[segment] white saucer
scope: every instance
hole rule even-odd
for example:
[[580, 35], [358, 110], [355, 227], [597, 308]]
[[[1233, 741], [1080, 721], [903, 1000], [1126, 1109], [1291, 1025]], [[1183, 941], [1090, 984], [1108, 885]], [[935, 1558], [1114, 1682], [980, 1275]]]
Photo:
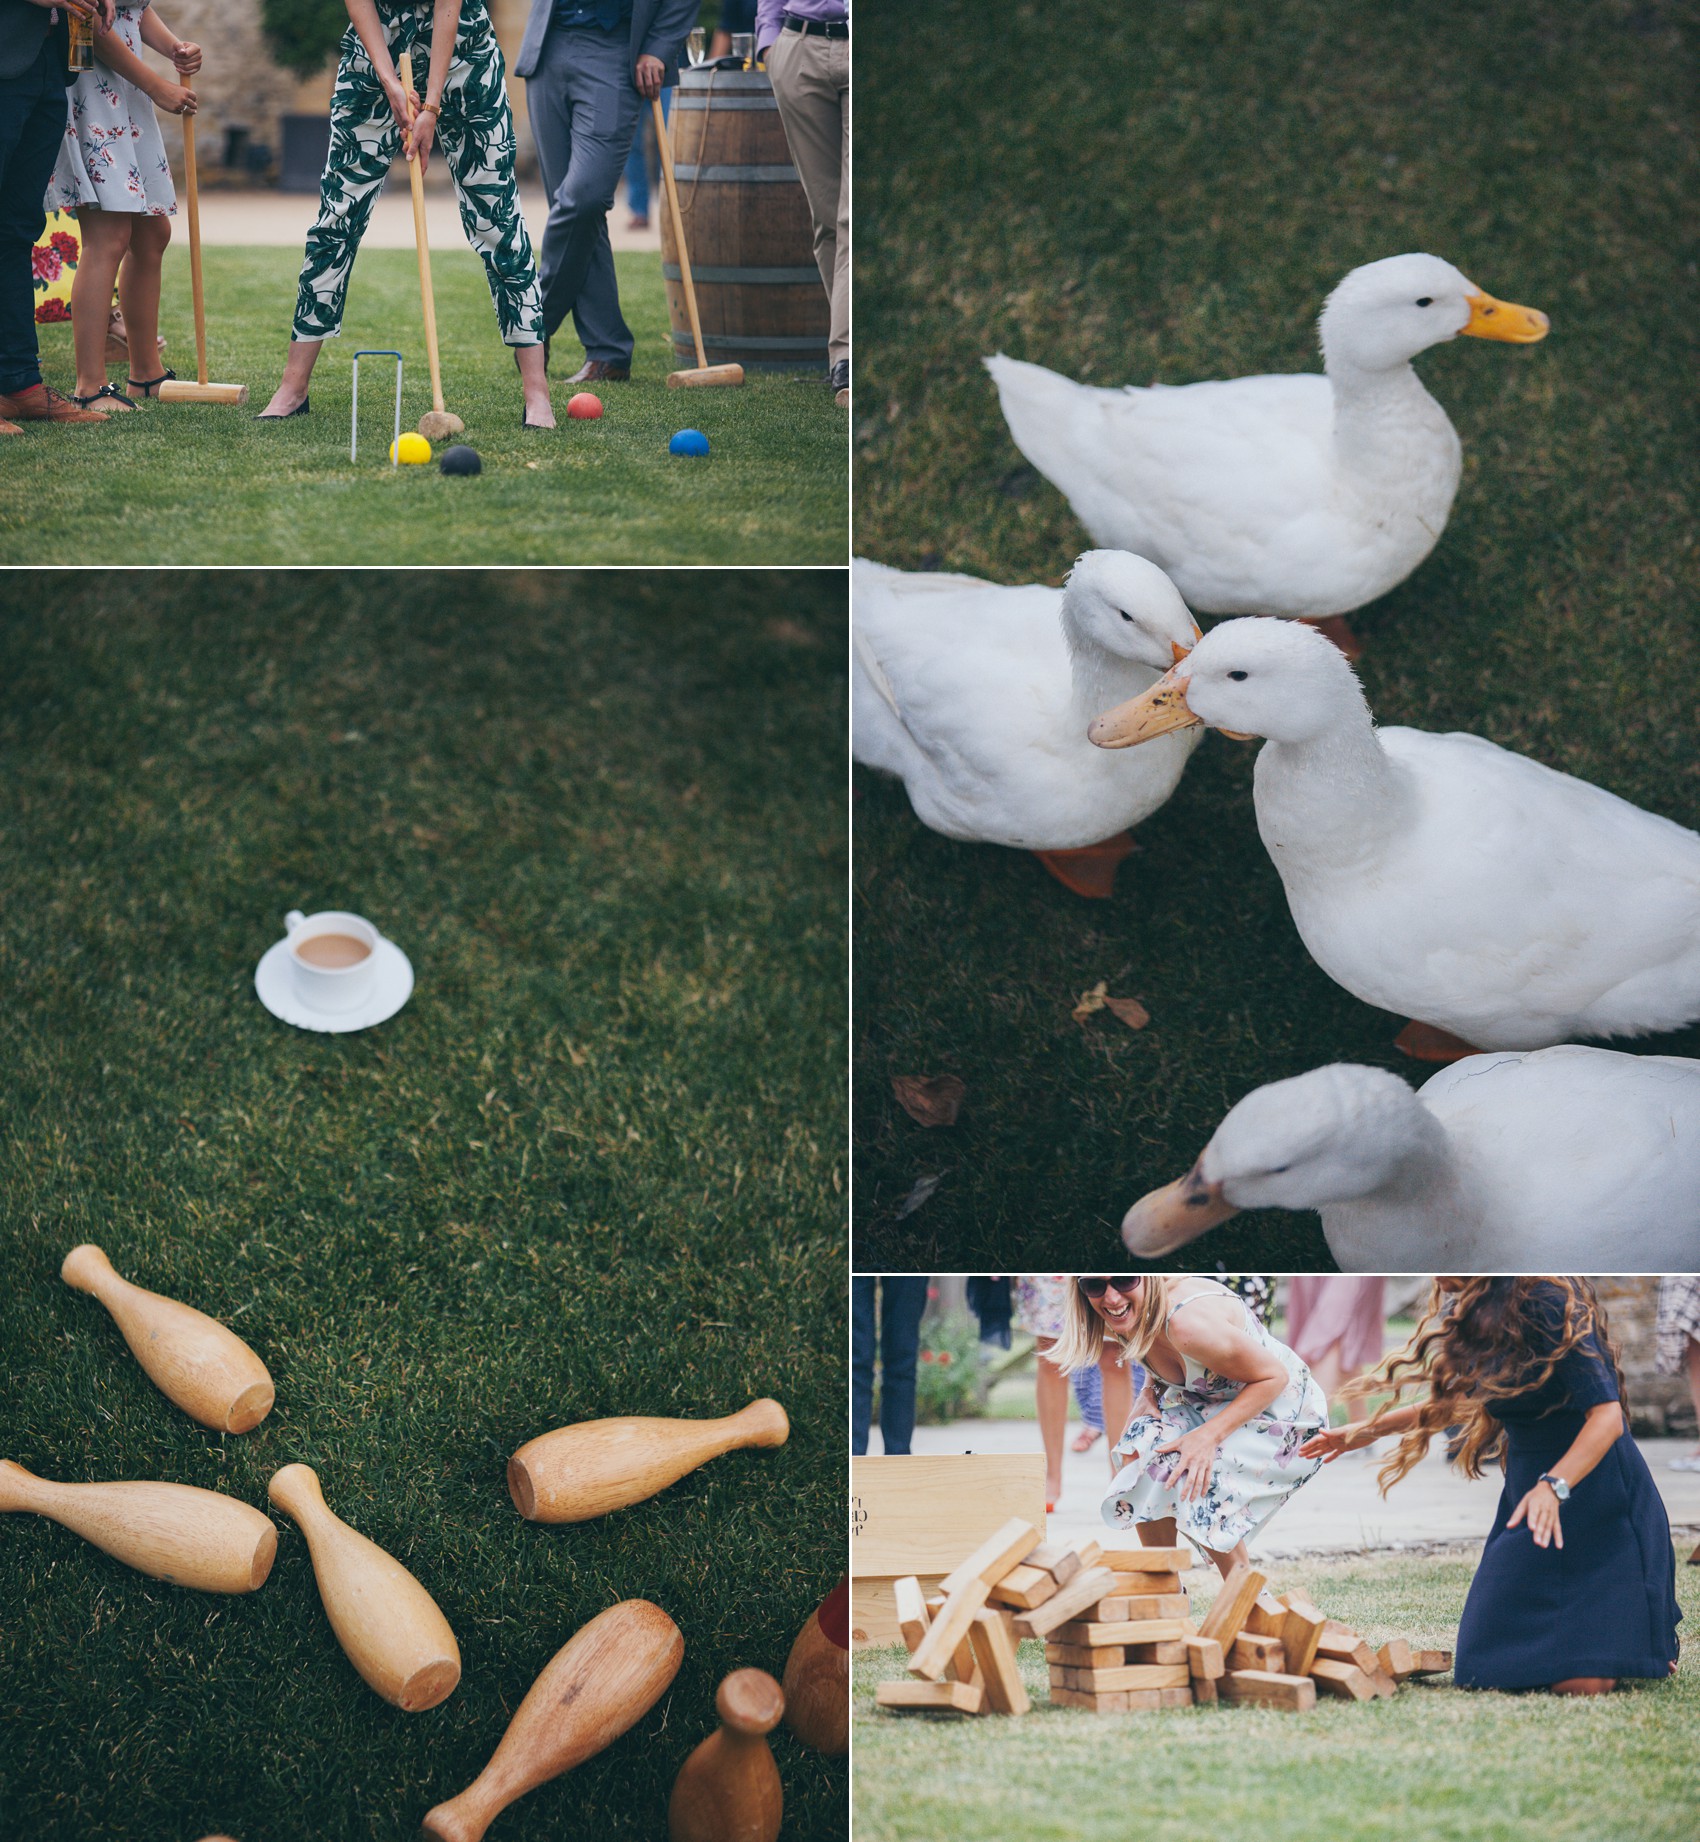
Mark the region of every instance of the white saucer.
[[255, 988], [260, 1001], [270, 1013], [294, 1027], [320, 1033], [350, 1033], [377, 1025], [392, 1017], [405, 1005], [413, 988], [413, 970], [406, 956], [394, 943], [381, 936], [374, 956], [374, 979], [371, 994], [364, 1004], [348, 1011], [330, 1013], [316, 1010], [304, 1002], [295, 987], [287, 937], [276, 942], [263, 956], [255, 972]]

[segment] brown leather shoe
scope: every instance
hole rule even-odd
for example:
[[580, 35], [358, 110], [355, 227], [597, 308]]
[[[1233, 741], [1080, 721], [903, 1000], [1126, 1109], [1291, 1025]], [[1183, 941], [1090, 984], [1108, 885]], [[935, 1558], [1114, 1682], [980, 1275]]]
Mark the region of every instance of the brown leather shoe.
[[618, 365], [600, 361], [588, 361], [579, 371], [566, 381], [575, 385], [599, 382], [630, 381], [630, 365]]
[[11, 395], [0, 394], [0, 419], [14, 419], [21, 421], [39, 420], [72, 423], [102, 423], [110, 419], [106, 415], [81, 408], [57, 391], [38, 383], [25, 390]]

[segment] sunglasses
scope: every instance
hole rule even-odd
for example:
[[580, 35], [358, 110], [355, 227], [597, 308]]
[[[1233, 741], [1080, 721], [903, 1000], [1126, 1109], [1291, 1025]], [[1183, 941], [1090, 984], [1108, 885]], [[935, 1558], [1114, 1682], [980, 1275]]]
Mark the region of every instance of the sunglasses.
[[1142, 1275], [1119, 1275], [1104, 1277], [1082, 1277], [1077, 1279], [1077, 1287], [1086, 1298], [1094, 1300], [1101, 1298], [1109, 1288], [1113, 1288], [1123, 1295], [1130, 1295], [1142, 1283]]

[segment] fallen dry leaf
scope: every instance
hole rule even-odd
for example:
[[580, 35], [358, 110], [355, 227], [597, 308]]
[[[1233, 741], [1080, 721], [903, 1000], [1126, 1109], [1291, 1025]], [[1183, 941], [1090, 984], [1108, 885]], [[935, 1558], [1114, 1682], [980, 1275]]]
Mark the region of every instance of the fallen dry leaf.
[[1071, 1014], [1075, 1021], [1082, 1023], [1092, 1014], [1105, 1006], [1107, 999], [1107, 985], [1105, 981], [1099, 981], [1093, 988], [1081, 994]]
[[964, 1082], [953, 1074], [937, 1077], [892, 1076], [891, 1085], [895, 1098], [912, 1119], [924, 1127], [948, 1126], [956, 1122], [966, 1091]]
[[1136, 1030], [1143, 1029], [1150, 1021], [1150, 1014], [1141, 1002], [1134, 998], [1124, 998], [1106, 997], [1105, 1006], [1130, 1029]]

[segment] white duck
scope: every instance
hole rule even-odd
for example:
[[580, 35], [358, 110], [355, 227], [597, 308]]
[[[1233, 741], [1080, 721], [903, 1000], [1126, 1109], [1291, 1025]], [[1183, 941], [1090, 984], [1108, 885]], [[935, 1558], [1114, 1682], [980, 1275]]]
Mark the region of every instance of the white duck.
[[1676, 1028], [1700, 1018], [1700, 835], [1592, 785], [1468, 734], [1375, 727], [1352, 667], [1320, 634], [1300, 624], [1250, 619], [1221, 623], [1145, 695], [1097, 719], [1091, 737], [1115, 749], [1197, 723], [1268, 738], [1257, 759], [1254, 780], [1258, 831], [1283, 881], [1296, 929], [1318, 965], [1356, 997], [1451, 1034], [1452, 1043], [1433, 1041], [1435, 1031], [1406, 1031], [1400, 1046], [1438, 1060], [1476, 1049], [1533, 1049], [1586, 1037], [1628, 1036]]
[[1106, 755], [1087, 741], [1088, 725], [1108, 703], [1144, 691], [1198, 639], [1198, 629], [1175, 587], [1149, 562], [1115, 552], [1088, 552], [1078, 560], [1064, 588], [998, 585], [963, 575], [905, 573], [860, 558], [853, 567], [853, 758], [902, 778], [919, 820], [949, 838], [1031, 849], [1064, 884], [1081, 895], [1109, 896], [1116, 862], [1133, 847], [1124, 832], [1168, 800], [1197, 738], [1175, 735], [1147, 760]]
[[1416, 1092], [1387, 1070], [1339, 1063], [1253, 1090], [1226, 1115], [1189, 1175], [1141, 1199], [1124, 1218], [1122, 1237], [1133, 1254], [1151, 1259], [1171, 1252], [1243, 1208], [1318, 1209], [1331, 1252], [1345, 1271], [1633, 1271], [1688, 1271], [1700, 1265], [1700, 1061], [1568, 1045], [1530, 1053], [1474, 1056], [1434, 1075]]
[[1357, 268], [1343, 279], [1325, 304], [1319, 327], [1326, 374], [1265, 375], [1171, 387], [1097, 389], [1001, 354], [986, 360], [1017, 447], [1062, 492], [1096, 543], [1135, 552], [1164, 568], [1193, 609], [1210, 614], [1273, 614], [1317, 619], [1345, 614], [1394, 588], [1426, 558], [1445, 525], [1460, 476], [1461, 447], [1452, 425], [1409, 365], [1416, 353], [1461, 334], [1526, 344], [1546, 336], [1545, 314], [1488, 297], [1453, 266], [1431, 255], [1407, 253]]

